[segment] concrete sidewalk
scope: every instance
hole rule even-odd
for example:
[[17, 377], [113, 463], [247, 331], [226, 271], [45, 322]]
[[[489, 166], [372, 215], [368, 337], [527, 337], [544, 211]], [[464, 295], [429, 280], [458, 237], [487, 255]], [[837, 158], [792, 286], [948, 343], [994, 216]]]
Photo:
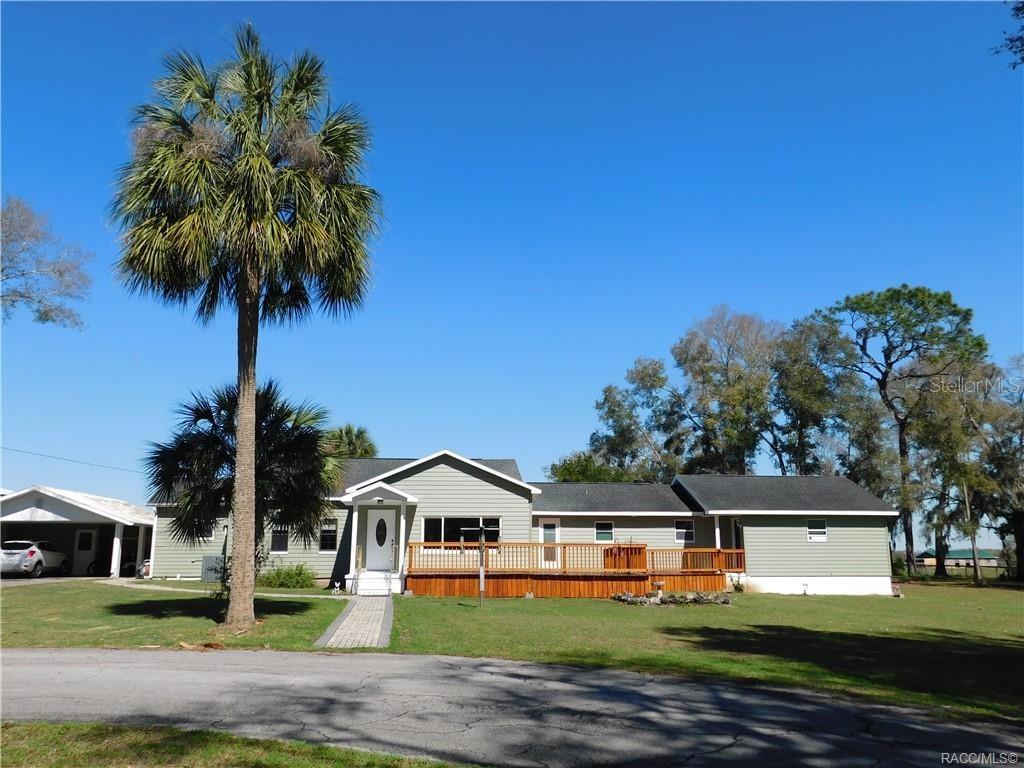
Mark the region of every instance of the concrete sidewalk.
[[390, 643], [390, 636], [393, 619], [391, 597], [351, 596], [345, 609], [326, 631], [316, 643], [316, 647], [337, 648], [360, 648], [369, 647], [386, 648]]

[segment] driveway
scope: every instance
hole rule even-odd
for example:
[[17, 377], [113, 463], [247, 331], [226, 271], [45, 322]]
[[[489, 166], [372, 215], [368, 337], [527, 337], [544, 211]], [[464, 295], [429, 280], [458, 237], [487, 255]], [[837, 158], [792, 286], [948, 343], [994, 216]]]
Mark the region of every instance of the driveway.
[[199, 652], [66, 649], [5, 649], [2, 655], [2, 708], [5, 719], [93, 721], [212, 728], [249, 736], [297, 739], [397, 753], [504, 766], [698, 766], [702, 765], [939, 766], [942, 752], [1024, 752], [1024, 731], [1001, 724], [961, 724], [931, 720], [914, 711], [870, 705], [819, 694], [693, 682], [618, 671], [592, 670], [485, 659], [377, 654], [330, 654], [236, 651]]
[[17, 575], [0, 577], [0, 588], [17, 587], [45, 584], [51, 584], [60, 582], [67, 583], [73, 583], [85, 581], [92, 581], [99, 580], [99, 577], [64, 577], [60, 576], [50, 577], [43, 577], [35, 579]]

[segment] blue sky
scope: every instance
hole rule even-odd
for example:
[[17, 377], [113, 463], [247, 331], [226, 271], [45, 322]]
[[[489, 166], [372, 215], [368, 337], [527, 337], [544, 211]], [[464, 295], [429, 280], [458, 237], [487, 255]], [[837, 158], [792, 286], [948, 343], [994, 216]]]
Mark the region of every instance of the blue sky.
[[[1005, 4], [662, 4], [628, 5], [2, 4], [2, 185], [51, 217], [55, 231], [96, 253], [89, 269], [95, 281], [81, 332], [35, 325], [22, 315], [3, 327], [3, 445], [135, 469], [148, 441], [166, 438], [178, 400], [234, 376], [233, 320], [227, 316], [203, 328], [188, 313], [128, 294], [112, 277], [118, 243], [107, 214], [116, 170], [127, 157], [131, 109], [147, 98], [165, 52], [184, 46], [214, 62], [226, 54], [236, 24], [250, 18], [277, 54], [310, 47], [327, 59], [335, 100], [358, 103], [375, 130], [369, 180], [385, 197], [387, 221], [375, 248], [374, 284], [365, 310], [346, 322], [319, 318], [298, 327], [269, 329], [261, 338], [259, 372], [280, 379], [289, 395], [323, 403], [337, 420], [367, 425], [384, 455], [417, 456], [445, 447], [470, 456], [516, 457], [526, 478], [538, 479], [550, 461], [585, 444], [596, 424], [593, 403], [603, 385], [619, 381], [636, 356], [662, 356], [691, 323], [721, 303], [786, 322], [854, 292], [909, 282], [951, 291], [972, 309], [998, 363], [1022, 349], [1022, 76], [989, 51], [1012, 24]], [[40, 482], [142, 501], [143, 477], [4, 452], [1, 482], [9, 488]]]

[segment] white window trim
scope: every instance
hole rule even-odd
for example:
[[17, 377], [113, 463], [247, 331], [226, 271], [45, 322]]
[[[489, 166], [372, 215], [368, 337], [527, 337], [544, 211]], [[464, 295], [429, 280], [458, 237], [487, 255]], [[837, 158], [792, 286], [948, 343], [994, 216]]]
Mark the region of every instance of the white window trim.
[[[614, 544], [616, 540], [616, 530], [614, 521], [608, 520], [595, 520], [593, 528], [594, 532], [594, 543], [610, 543]], [[610, 541], [602, 541], [598, 539], [598, 525], [606, 525], [611, 526], [611, 537]]]
[[[807, 541], [810, 543], [828, 543], [828, 527], [827, 518], [807, 518], [806, 523], [806, 529]], [[823, 522], [822, 526], [812, 526], [811, 522]], [[812, 530], [817, 531], [823, 530], [825, 534], [815, 533], [812, 534]]]
[[290, 533], [287, 528], [279, 527], [271, 529], [271, 537], [270, 550], [269, 554], [274, 555], [284, 555], [289, 553], [288, 549], [282, 550], [277, 550], [273, 549], [274, 532], [284, 530], [287, 536], [286, 548], [290, 542]]
[[[337, 518], [328, 518], [328, 520], [323, 521], [320, 528], [317, 539], [318, 549], [318, 553], [337, 553], [339, 546], [339, 540], [340, 526]], [[323, 549], [319, 547], [322, 539], [322, 532], [326, 522], [333, 522], [335, 533], [335, 547], [332, 549]]]
[[[420, 532], [421, 543], [432, 544], [457, 543], [459, 542], [444, 542], [444, 521], [449, 518], [471, 518], [475, 516], [471, 515], [426, 515], [421, 518]], [[425, 540], [426, 521], [429, 519], [437, 519], [442, 521], [441, 541], [429, 541]], [[498, 537], [500, 542], [502, 538], [503, 526], [503, 517], [499, 515], [477, 515], [480, 527], [483, 527], [483, 519], [497, 519], [499, 524], [498, 527]]]
[[[691, 519], [676, 519], [673, 524], [674, 534], [674, 542], [678, 544], [696, 544], [696, 534], [694, 521]], [[689, 523], [689, 529], [683, 528], [684, 538], [680, 541], [679, 536], [681, 529], [678, 527], [679, 523]], [[690, 538], [687, 540], [685, 533], [688, 530]]]

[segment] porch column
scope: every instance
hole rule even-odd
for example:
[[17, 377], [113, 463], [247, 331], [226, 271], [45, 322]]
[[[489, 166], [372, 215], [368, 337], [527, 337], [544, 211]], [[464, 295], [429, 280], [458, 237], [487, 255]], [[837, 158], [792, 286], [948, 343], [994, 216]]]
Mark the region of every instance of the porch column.
[[138, 535], [136, 551], [136, 576], [141, 575], [141, 568], [145, 553], [145, 549], [144, 545], [145, 541], [146, 526], [139, 525], [138, 527]]
[[357, 540], [358, 532], [358, 503], [354, 502], [350, 519], [351, 530], [350, 547], [350, 563], [349, 574], [356, 574], [356, 551], [358, 544]]
[[405, 540], [406, 516], [406, 502], [400, 504], [399, 535], [399, 544], [397, 566], [397, 572], [401, 575], [404, 570]]
[[117, 579], [120, 575], [120, 571], [123, 531], [124, 527], [123, 523], [116, 523], [115, 528], [111, 557], [110, 575]]
[[721, 540], [720, 521], [720, 517], [717, 515], [714, 516], [715, 532], [715, 549], [721, 549]]

